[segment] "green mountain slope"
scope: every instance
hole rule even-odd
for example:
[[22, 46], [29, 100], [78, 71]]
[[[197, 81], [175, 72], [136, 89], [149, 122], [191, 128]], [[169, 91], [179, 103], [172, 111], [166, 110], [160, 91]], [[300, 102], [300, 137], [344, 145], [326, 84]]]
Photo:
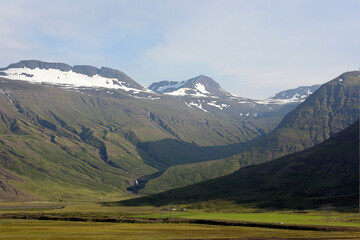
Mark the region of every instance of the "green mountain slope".
[[288, 153], [298, 151], [315, 145], [327, 139], [333, 134], [342, 130], [359, 119], [359, 103], [360, 71], [354, 71], [345, 73], [323, 85], [303, 103], [293, 111], [287, 114], [275, 130], [264, 139], [255, 150], [261, 148], [266, 150], [260, 152], [264, 155], [259, 159], [266, 160]]
[[149, 180], [138, 191], [145, 194], [155, 193], [189, 185], [202, 181], [229, 174], [239, 169], [239, 167], [268, 161], [287, 154], [302, 150], [315, 145], [327, 139], [332, 135], [350, 125], [359, 119], [359, 97], [360, 75], [360, 71], [354, 71], [345, 73], [322, 86], [295, 109], [286, 115], [276, 129], [262, 139], [253, 143], [250, 147], [244, 150], [239, 149], [241, 153], [216, 162], [192, 164], [176, 166], [171, 167], [164, 172]]
[[239, 152], [244, 143], [263, 134], [248, 123], [226, 118], [216, 117], [206, 113], [199, 113], [176, 101], [159, 101], [151, 99], [141, 99], [129, 96], [120, 91], [112, 90], [112, 94], [108, 94], [106, 89], [84, 89], [80, 91], [5, 79], [0, 78], [0, 179], [3, 192], [0, 196], [1, 200], [24, 199], [77, 199], [116, 193], [126, 193], [126, 188], [132, 185], [140, 176], [152, 174], [178, 164], [201, 162], [226, 157]]
[[357, 206], [359, 199], [359, 121], [344, 130], [334, 135], [329, 139], [320, 144], [300, 152], [294, 153], [269, 162], [243, 168], [232, 174], [186, 187], [144, 197], [120, 202], [127, 205], [139, 205], [150, 204], [154, 205], [179, 204], [189, 204], [215, 200], [228, 200], [235, 201], [240, 204], [253, 204], [260, 207], [293, 208], [314, 208], [319, 207], [323, 204], [332, 204], [336, 206]]

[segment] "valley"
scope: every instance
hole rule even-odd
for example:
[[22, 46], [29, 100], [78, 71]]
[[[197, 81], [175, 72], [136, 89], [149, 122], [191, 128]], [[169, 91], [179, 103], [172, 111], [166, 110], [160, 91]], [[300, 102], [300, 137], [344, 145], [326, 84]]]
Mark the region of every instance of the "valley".
[[[328, 231], [334, 236], [356, 238], [359, 164], [359, 71], [347, 72], [324, 84], [285, 90], [264, 100], [259, 100], [237, 97], [224, 90], [212, 79], [203, 75], [180, 82], [157, 82], [146, 89], [121, 71], [103, 67], [99, 69], [88, 65], [72, 66], [61, 63], [50, 63], [31, 60], [17, 63], [1, 69], [0, 90], [0, 234], [7, 239], [22, 237], [42, 239], [45, 232], [53, 231], [55, 236], [96, 238], [100, 224], [105, 229], [102, 236], [112, 239], [121, 234], [122, 238], [138, 238], [152, 229], [153, 238], [173, 239], [180, 231], [189, 230], [188, 238], [234, 238], [238, 236], [263, 238], [268, 234], [281, 238], [308, 237], [329, 238]], [[331, 205], [331, 219], [324, 219], [324, 211], [321, 207]], [[36, 225], [44, 230], [30, 233], [28, 227]], [[209, 226], [214, 230], [214, 235], [209, 235]], [[69, 227], [69, 221], [76, 223]], [[260, 230], [255, 235], [254, 228]]]
[[111, 240], [115, 239], [194, 240], [329, 240], [360, 239], [360, 89], [359, 0], [299, 0], [295, 1], [275, 0], [162, 0], [52, 1], [0, 0], [0, 240]]
[[[187, 96], [181, 97], [163, 95], [144, 88], [122, 72], [107, 68], [98, 69], [90, 66], [71, 66], [61, 63], [49, 63], [33, 60], [20, 62], [1, 69], [3, 77], [0, 82], [1, 142], [1, 164], [3, 193], [0, 198], [5, 199], [84, 199], [100, 190], [103, 194], [118, 191], [124, 193], [133, 187], [136, 181], [142, 182], [141, 186], [175, 166], [179, 167], [202, 162], [208, 166], [217, 165], [216, 171], [203, 171], [195, 181], [183, 181], [191, 183], [228, 174], [243, 166], [243, 162], [221, 165], [226, 159], [248, 148], [252, 143], [264, 137], [280, 120], [283, 115], [295, 106], [293, 101], [288, 104], [259, 104], [252, 100], [243, 100], [223, 91], [215, 81], [205, 76], [189, 80], [188, 82], [200, 81], [195, 86], [211, 86], [212, 95], [196, 97]], [[215, 104], [211, 112], [189, 106], [188, 101]], [[213, 101], [230, 101], [232, 108], [219, 109]], [[228, 111], [233, 113], [251, 111], [264, 112], [256, 116], [247, 114], [242, 119], [240, 114], [228, 115]], [[104, 89], [104, 82], [108, 79], [119, 83]], [[98, 76], [96, 81], [87, 86], [83, 83], [91, 80], [94, 76]], [[78, 190], [74, 194], [70, 190], [75, 184]], [[75, 86], [69, 85], [69, 81], [75, 82]], [[135, 187], [135, 193], [140, 190]], [[179, 185], [167, 186], [171, 188]], [[79, 78], [84, 79], [77, 83]]]

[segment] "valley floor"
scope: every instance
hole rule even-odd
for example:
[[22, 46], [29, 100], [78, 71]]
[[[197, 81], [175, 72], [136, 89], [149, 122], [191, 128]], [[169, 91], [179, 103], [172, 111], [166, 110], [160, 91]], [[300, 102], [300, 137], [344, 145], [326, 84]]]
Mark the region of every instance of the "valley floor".
[[185, 224], [155, 224], [111, 223], [81, 222], [55, 221], [0, 219], [0, 239], [237, 239], [241, 238], [250, 239], [268, 239], [272, 238], [283, 239], [293, 238], [320, 239], [359, 239], [358, 232], [341, 232], [285, 230], [262, 228], [227, 226], [220, 226]]
[[[0, 203], [0, 239], [275, 239], [360, 239], [358, 214], [353, 213], [339, 212], [333, 211], [330, 219], [325, 220], [321, 211], [305, 211], [299, 212], [289, 211], [273, 212], [250, 209], [229, 209], [222, 213], [206, 209], [187, 209], [187, 211], [171, 211], [166, 208], [144, 207], [129, 207], [106, 205], [90, 202], [70, 203], [32, 202], [30, 203]], [[180, 219], [195, 219], [199, 220], [210, 219], [220, 219], [225, 222], [238, 221], [246, 221], [246, 223], [264, 223], [267, 227], [256, 227], [230, 226], [181, 222]], [[275, 226], [281, 225], [298, 226], [301, 230], [272, 228], [271, 223]], [[115, 222], [110, 221], [123, 221], [136, 219], [135, 223]], [[313, 226], [315, 230], [303, 230], [303, 226]], [[321, 228], [316, 230], [317, 226], [327, 227], [327, 231]], [[58, 220], [38, 220], [51, 218]], [[183, 206], [175, 206], [179, 209]]]

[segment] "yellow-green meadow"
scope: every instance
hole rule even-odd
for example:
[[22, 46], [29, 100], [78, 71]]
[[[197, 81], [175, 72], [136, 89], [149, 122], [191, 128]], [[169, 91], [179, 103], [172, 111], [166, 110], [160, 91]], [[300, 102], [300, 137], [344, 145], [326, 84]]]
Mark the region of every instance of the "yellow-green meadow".
[[[262, 211], [258, 209], [234, 208], [228, 209], [221, 213], [215, 210], [207, 209], [183, 209], [187, 206], [173, 206], [177, 210], [171, 210], [167, 207], [152, 207], [148, 206], [138, 207], [112, 206], [112, 204], [106, 204], [91, 202], [63, 203], [46, 202], [31, 202], [27, 203], [0, 203], [0, 239], [225, 239], [248, 238], [264, 239], [269, 237], [276, 238], [335, 238], [339, 239], [350, 238], [355, 239], [359, 237], [358, 227], [359, 217], [353, 212], [345, 212], [331, 211], [331, 219], [324, 219], [323, 212], [319, 210], [300, 211]], [[326, 230], [300, 230], [281, 228], [272, 228], [271, 226], [257, 227], [231, 226], [174, 222], [170, 219], [214, 219], [226, 221], [243, 221], [249, 223], [267, 223], [277, 225], [308, 226], [329, 226], [344, 227], [344, 229]], [[110, 222], [117, 219], [138, 219], [136, 223]], [[57, 220], [38, 220], [45, 217], [57, 217]], [[69, 220], [64, 222], [61, 218]], [[39, 219], [33, 219], [35, 215]], [[143, 224], [138, 222], [144, 220]]]

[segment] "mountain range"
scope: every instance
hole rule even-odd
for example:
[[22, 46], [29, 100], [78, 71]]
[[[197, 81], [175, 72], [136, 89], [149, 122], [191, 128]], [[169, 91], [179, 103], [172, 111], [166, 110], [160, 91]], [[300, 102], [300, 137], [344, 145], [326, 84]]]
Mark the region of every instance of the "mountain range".
[[276, 94], [275, 96], [264, 100], [255, 100], [235, 96], [222, 89], [217, 82], [210, 78], [202, 75], [185, 81], [179, 82], [164, 81], [151, 84], [148, 90], [136, 82], [121, 71], [104, 67], [98, 68], [86, 65], [77, 65], [73, 66], [63, 63], [52, 63], [35, 60], [24, 60], [0, 69], [0, 75], [13, 80], [21, 80], [33, 83], [39, 83], [78, 91], [95, 90], [108, 90], [102, 93], [109, 95], [117, 94], [110, 90], [116, 90], [127, 95], [138, 98], [149, 99], [164, 101], [172, 101], [176, 100], [180, 101], [189, 108], [224, 117], [229, 117], [249, 122], [264, 132], [268, 132], [277, 125], [283, 116], [312, 93], [316, 86], [302, 87], [283, 92], [283, 95]]
[[57, 200], [86, 199], [131, 191], [146, 194], [167, 190], [230, 174], [242, 167], [262, 162], [316, 145], [358, 120], [358, 98], [359, 72], [345, 73], [316, 90], [319, 86], [302, 87], [285, 91], [265, 100], [255, 100], [233, 96], [224, 90], [212, 79], [203, 75], [181, 82], [161, 82], [152, 84], [148, 90], [120, 71], [104, 67], [100, 68], [85, 65], [73, 66], [61, 63], [52, 63], [30, 60], [12, 64], [0, 70], [0, 200], [19, 200], [40, 199]]
[[267, 133], [275, 127], [284, 115], [293, 109], [302, 102], [316, 90], [321, 85], [303, 86], [295, 89], [291, 89], [280, 92], [269, 98], [260, 100], [238, 97], [222, 89], [216, 81], [204, 75], [202, 75], [181, 82], [171, 81], [162, 81], [153, 83], [149, 86], [149, 90], [156, 92], [164, 96], [169, 96], [176, 97], [187, 106], [196, 110], [211, 113], [215, 115], [222, 115], [240, 120], [250, 121], [257, 127], [261, 127]]
[[185, 186], [223, 175], [231, 173], [241, 167], [264, 162], [298, 151], [314, 146], [329, 138], [333, 134], [349, 126], [359, 119], [359, 71], [345, 73], [334, 79], [322, 85], [315, 93], [311, 95], [295, 109], [286, 115], [277, 127], [271, 132], [262, 138], [249, 143], [247, 147], [242, 150], [237, 154], [223, 160], [195, 164], [191, 164], [171, 167], [154, 178], [153, 176], [145, 178], [146, 182], [138, 186], [138, 193], [150, 194]]

